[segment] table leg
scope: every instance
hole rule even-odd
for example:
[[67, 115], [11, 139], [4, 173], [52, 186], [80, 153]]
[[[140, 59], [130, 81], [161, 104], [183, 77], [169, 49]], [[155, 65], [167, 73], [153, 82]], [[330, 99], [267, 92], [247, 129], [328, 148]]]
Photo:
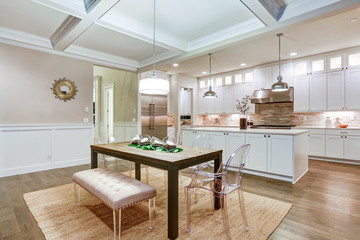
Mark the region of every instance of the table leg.
[[94, 169], [92, 168], [97, 168], [98, 166], [98, 153], [93, 150], [95, 149], [91, 149], [91, 168]]
[[168, 171], [168, 238], [173, 240], [177, 238], [178, 236], [178, 190], [179, 186], [178, 177], [178, 169], [176, 168], [170, 167]]
[[141, 164], [136, 162], [135, 163], [135, 179], [139, 180], [140, 182], [141, 180]]
[[[221, 164], [222, 160], [222, 154], [219, 154], [217, 158], [217, 159], [214, 160], [214, 172], [215, 174], [218, 170]], [[220, 199], [220, 195], [218, 193], [214, 193], [214, 207], [215, 209], [219, 209], [221, 208]], [[221, 191], [221, 177], [218, 177], [220, 185], [219, 183], [218, 187], [218, 191]]]

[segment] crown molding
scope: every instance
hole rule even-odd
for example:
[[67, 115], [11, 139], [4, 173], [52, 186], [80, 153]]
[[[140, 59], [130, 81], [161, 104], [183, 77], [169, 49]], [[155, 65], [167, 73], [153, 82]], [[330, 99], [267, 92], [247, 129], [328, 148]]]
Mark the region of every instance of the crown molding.
[[93, 63], [99, 65], [107, 67], [111, 67], [115, 68], [129, 71], [133, 72], [137, 72], [138, 68], [119, 63], [113, 62], [107, 60], [103, 60], [91, 57], [83, 56], [65, 52], [60, 51], [52, 49], [51, 45], [49, 40], [50, 47], [46, 47], [38, 46], [27, 43], [15, 41], [0, 37], [0, 43], [6, 44], [38, 51], [61, 56], [77, 59]]
[[0, 27], [0, 38], [8, 39], [13, 41], [22, 42], [29, 44], [46, 48], [52, 48], [52, 46], [50, 40], [44, 37], [42, 37], [35, 35], [19, 31], [3, 27]]
[[239, 36], [246, 33], [265, 27], [265, 24], [259, 20], [260, 19], [253, 17], [255, 18], [250, 19], [223, 29], [219, 31], [215, 32], [194, 40], [189, 42], [188, 45], [187, 51], [190, 52], [198, 49], [204, 47], [235, 37]]
[[[181, 53], [169, 51], [158, 54], [157, 54], [155, 59], [157, 63], [158, 62], [163, 61], [171, 58], [174, 57], [181, 55]], [[148, 58], [139, 62], [139, 68], [147, 67], [148, 66], [153, 64], [153, 58], [151, 57], [149, 58]]]
[[119, 57], [114, 55], [101, 52], [82, 47], [73, 45], [68, 47], [65, 51], [65, 52], [91, 58], [93, 59], [97, 59], [103, 61], [115, 63], [121, 65], [130, 67], [135, 69], [139, 68], [139, 62], [134, 60], [132, 60], [125, 58]]

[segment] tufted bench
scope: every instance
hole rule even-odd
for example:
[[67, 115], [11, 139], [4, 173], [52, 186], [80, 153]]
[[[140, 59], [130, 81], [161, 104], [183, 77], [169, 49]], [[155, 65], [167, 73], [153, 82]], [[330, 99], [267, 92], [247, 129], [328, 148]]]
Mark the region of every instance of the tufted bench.
[[121, 210], [137, 203], [148, 200], [149, 202], [149, 207], [150, 229], [153, 229], [153, 221], [155, 213], [155, 204], [156, 190], [152, 187], [144, 183], [115, 171], [110, 169], [97, 168], [95, 169], [85, 170], [73, 174], [73, 178], [75, 191], [75, 196], [77, 205], [80, 205], [80, 190], [79, 185], [98, 198], [105, 204], [113, 210], [114, 234], [114, 239], [116, 239], [116, 212], [119, 212], [119, 240], [121, 237]]

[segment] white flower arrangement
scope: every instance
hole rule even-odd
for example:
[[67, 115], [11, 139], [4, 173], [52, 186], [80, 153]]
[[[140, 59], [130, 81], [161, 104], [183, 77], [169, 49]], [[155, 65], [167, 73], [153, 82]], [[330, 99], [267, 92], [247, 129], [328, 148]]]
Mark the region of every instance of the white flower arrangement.
[[249, 106], [250, 96], [248, 95], [247, 94], [244, 98], [243, 97], [241, 102], [239, 99], [236, 99], [237, 104], [236, 105], [237, 110], [240, 111], [241, 114], [246, 115], [248, 110], [249, 110]]

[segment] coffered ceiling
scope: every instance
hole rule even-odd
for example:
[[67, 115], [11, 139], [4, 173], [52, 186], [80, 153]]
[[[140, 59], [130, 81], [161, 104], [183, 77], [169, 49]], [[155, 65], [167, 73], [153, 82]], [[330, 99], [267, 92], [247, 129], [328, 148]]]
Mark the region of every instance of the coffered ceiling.
[[[200, 77], [202, 71], [207, 70], [208, 53], [213, 52], [215, 73], [240, 69], [240, 63], [247, 63], [246, 67], [277, 60], [277, 32], [284, 32], [284, 53], [285, 59], [291, 51], [296, 51], [302, 56], [359, 45], [360, 34], [360, 0], [199, 0], [156, 0], [156, 69], [170, 73], [182, 73], [192, 76]], [[94, 1], [82, 0], [2, 0], [0, 4], [0, 42], [93, 61], [94, 63], [133, 71], [145, 71], [151, 69], [153, 44], [153, 0], [98, 0]], [[357, 22], [349, 22], [352, 18], [359, 18]], [[180, 65], [176, 68], [171, 65], [176, 62]], [[94, 3], [86, 8], [84, 3]]]

